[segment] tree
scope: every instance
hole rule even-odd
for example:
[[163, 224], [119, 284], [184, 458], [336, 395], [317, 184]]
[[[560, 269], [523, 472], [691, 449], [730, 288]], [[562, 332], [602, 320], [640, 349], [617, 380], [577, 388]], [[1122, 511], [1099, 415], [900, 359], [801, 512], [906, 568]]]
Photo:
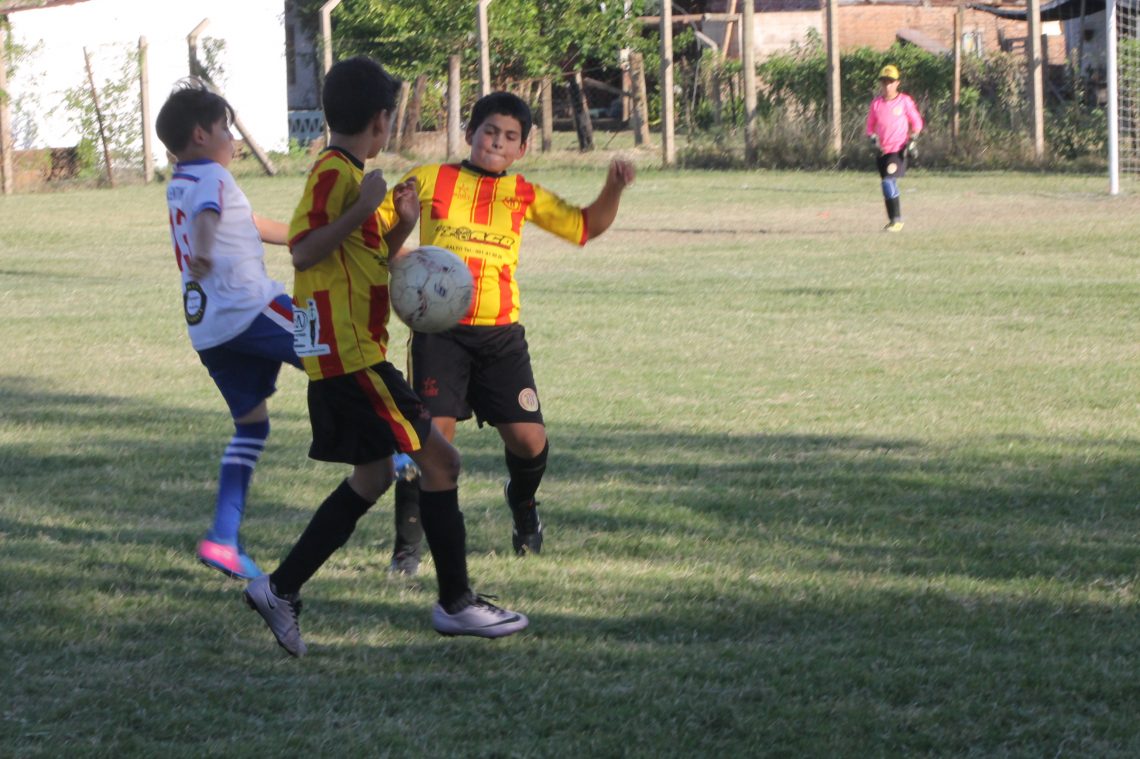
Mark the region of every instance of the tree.
[[[635, 30], [624, 17], [624, 4], [619, 0], [493, 0], [489, 8], [492, 79], [498, 83], [571, 71], [595, 60], [615, 65], [621, 48], [629, 45]], [[473, 80], [478, 78], [478, 53], [475, 43], [475, 10], [470, 0], [345, 0], [333, 15], [334, 31], [334, 60], [358, 54], [369, 54], [398, 76], [408, 80], [422, 73], [439, 78], [446, 71], [448, 56], [461, 54], [464, 79]], [[315, 29], [317, 12], [323, 0], [297, 0], [296, 7]], [[634, 0], [632, 15], [639, 14], [646, 0]]]

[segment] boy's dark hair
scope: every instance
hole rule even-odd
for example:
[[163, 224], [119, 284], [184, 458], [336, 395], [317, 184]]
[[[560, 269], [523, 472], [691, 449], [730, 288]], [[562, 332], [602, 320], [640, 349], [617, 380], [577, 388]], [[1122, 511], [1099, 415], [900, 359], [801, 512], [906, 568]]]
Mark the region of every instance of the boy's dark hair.
[[329, 70], [325, 78], [322, 99], [325, 120], [330, 130], [343, 134], [352, 135], [360, 133], [376, 115], [382, 111], [393, 112], [400, 82], [385, 71], [381, 65], [369, 57], [361, 55], [337, 62]]
[[228, 125], [234, 121], [234, 111], [228, 102], [221, 96], [211, 91], [201, 80], [188, 78], [179, 81], [159, 112], [156, 121], [156, 133], [170, 153], [177, 155], [189, 145], [194, 128], [198, 126], [208, 130], [221, 119], [225, 118]]
[[518, 96], [508, 92], [493, 92], [479, 99], [474, 106], [467, 127], [467, 132], [472, 133], [491, 115], [502, 115], [515, 118], [521, 124], [521, 142], [526, 144], [533, 121], [531, 110], [527, 104]]

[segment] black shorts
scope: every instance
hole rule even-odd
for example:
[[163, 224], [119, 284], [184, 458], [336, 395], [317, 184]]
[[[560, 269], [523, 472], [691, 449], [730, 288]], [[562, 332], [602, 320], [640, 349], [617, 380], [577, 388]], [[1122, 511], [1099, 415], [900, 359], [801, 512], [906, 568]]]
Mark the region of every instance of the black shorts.
[[426, 407], [410, 388], [400, 372], [391, 363], [383, 362], [362, 370], [344, 375], [310, 382], [308, 386], [308, 403], [312, 434], [309, 456], [315, 460], [353, 464], [366, 464], [385, 458], [397, 452], [413, 452], [421, 448], [431, 429], [431, 417]]
[[904, 176], [906, 171], [906, 158], [905, 149], [893, 153], [881, 154], [877, 160], [877, 167], [881, 178], [888, 179], [898, 179]]
[[459, 326], [437, 334], [413, 333], [409, 356], [409, 371], [413, 387], [434, 416], [469, 420], [473, 413], [481, 424], [528, 422], [542, 424], [543, 419], [534, 380], [524, 327], [517, 324], [485, 327]]

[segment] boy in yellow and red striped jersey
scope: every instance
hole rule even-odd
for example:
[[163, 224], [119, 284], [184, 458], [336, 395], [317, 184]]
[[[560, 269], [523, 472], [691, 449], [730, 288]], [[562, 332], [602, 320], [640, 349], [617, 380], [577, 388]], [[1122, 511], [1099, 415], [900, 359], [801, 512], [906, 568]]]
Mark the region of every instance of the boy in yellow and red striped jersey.
[[[470, 310], [455, 328], [436, 334], [413, 333], [409, 358], [409, 378], [431, 412], [434, 424], [449, 441], [453, 440], [457, 421], [472, 417], [496, 428], [504, 444], [508, 477], [503, 493], [515, 521], [511, 542], [516, 554], [540, 553], [543, 545], [543, 526], [537, 512], [535, 496], [545, 470], [549, 447], [523, 326], [519, 323], [520, 299], [516, 273], [523, 229], [528, 221], [579, 247], [603, 233], [615, 220], [623, 190], [635, 180], [634, 165], [622, 160], [612, 161], [599, 196], [587, 207], [579, 207], [508, 169], [526, 153], [533, 115], [525, 102], [513, 94], [495, 91], [476, 102], [465, 134], [471, 149], [469, 159], [459, 163], [421, 166], [409, 172], [402, 181], [415, 180], [420, 204], [420, 243], [448, 248], [464, 259], [474, 276], [475, 292]], [[416, 481], [402, 478], [396, 484], [396, 542], [391, 570], [413, 575], [418, 567], [419, 540]], [[394, 195], [390, 193], [380, 214], [390, 217]]]
[[393, 482], [392, 453], [408, 453], [421, 469], [423, 530], [435, 560], [440, 599], [433, 609], [432, 624], [440, 634], [500, 637], [527, 627], [527, 617], [495, 606], [472, 591], [467, 577], [465, 530], [456, 490], [461, 459], [453, 446], [433, 427], [428, 411], [386, 356], [389, 311], [388, 260], [414, 228], [419, 212], [413, 183], [407, 181], [393, 188], [388, 225], [377, 212], [388, 188], [380, 170], [364, 173], [364, 160], [376, 156], [387, 142], [398, 83], [373, 60], [362, 56], [338, 62], [327, 73], [322, 98], [331, 140], [313, 166], [288, 232], [295, 271], [294, 293], [294, 347], [309, 376], [308, 403], [313, 436], [310, 458], [353, 465], [351, 475], [321, 503], [305, 530], [276, 570], [251, 582], [245, 592], [247, 603], [263, 617], [280, 645], [296, 657], [307, 652], [297, 624], [300, 587], [349, 539], [358, 521]]

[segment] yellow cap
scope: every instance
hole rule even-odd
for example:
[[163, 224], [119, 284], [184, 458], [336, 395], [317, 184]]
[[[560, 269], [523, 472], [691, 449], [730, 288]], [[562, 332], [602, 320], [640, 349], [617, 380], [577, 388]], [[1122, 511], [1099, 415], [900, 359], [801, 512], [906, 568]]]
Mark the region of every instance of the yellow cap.
[[889, 79], [896, 80], [900, 79], [899, 69], [894, 65], [888, 64], [882, 68], [879, 74], [879, 79]]

